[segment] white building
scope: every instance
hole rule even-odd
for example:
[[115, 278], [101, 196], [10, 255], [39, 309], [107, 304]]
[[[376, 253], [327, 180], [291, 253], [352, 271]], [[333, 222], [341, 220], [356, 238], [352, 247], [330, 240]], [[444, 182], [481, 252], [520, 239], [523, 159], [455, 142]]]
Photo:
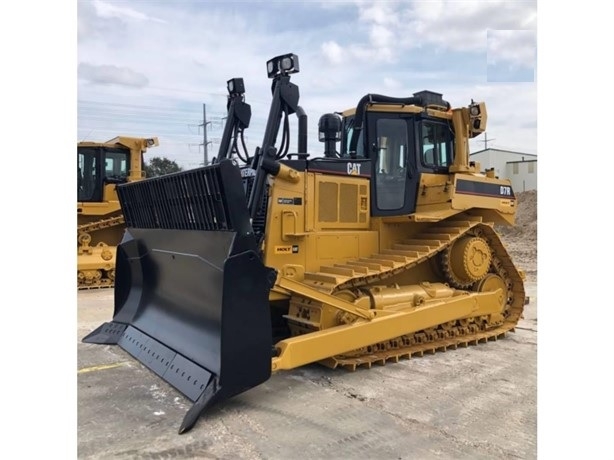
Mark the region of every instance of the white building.
[[470, 154], [470, 161], [475, 161], [480, 163], [482, 171], [493, 168], [497, 177], [511, 179], [513, 191], [520, 192], [531, 190], [537, 190], [537, 155], [492, 148], [488, 148]]

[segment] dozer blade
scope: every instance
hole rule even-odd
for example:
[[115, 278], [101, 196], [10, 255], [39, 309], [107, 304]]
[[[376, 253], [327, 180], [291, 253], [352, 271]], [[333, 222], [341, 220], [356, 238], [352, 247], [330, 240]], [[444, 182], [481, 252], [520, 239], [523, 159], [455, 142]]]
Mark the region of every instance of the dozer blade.
[[121, 186], [117, 188], [128, 228], [117, 251], [114, 317], [82, 340], [89, 343], [117, 344], [195, 403], [185, 416], [179, 432], [191, 429], [204, 409], [212, 404], [247, 390], [267, 380], [271, 373], [272, 339], [268, 295], [276, 276], [275, 271], [264, 266], [257, 252], [257, 244], [251, 226], [239, 170], [228, 160], [218, 164]]

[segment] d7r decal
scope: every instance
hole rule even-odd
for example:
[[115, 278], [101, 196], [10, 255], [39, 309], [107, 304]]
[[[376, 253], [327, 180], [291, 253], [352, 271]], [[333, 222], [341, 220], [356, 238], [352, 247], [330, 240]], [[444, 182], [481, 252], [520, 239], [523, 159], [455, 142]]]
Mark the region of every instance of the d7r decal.
[[510, 186], [500, 186], [500, 195], [508, 196], [512, 196], [512, 190]]
[[515, 198], [513, 190], [511, 186], [474, 181], [458, 179], [456, 183], [456, 193], [461, 194], [494, 197], [498, 197]]

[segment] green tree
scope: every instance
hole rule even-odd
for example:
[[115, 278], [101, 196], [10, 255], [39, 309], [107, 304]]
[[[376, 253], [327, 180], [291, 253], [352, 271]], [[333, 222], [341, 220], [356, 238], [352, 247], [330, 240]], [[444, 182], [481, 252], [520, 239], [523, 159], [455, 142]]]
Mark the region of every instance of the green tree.
[[147, 178], [160, 176], [176, 172], [184, 170], [176, 162], [165, 157], [152, 157], [144, 167], [146, 176]]

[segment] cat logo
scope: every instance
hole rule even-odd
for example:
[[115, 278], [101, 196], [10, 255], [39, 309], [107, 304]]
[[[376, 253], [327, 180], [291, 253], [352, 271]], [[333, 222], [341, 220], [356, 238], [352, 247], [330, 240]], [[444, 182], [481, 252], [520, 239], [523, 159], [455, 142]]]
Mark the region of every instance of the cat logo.
[[350, 175], [360, 175], [360, 171], [361, 165], [360, 163], [354, 163], [348, 162], [347, 165], [347, 174]]

